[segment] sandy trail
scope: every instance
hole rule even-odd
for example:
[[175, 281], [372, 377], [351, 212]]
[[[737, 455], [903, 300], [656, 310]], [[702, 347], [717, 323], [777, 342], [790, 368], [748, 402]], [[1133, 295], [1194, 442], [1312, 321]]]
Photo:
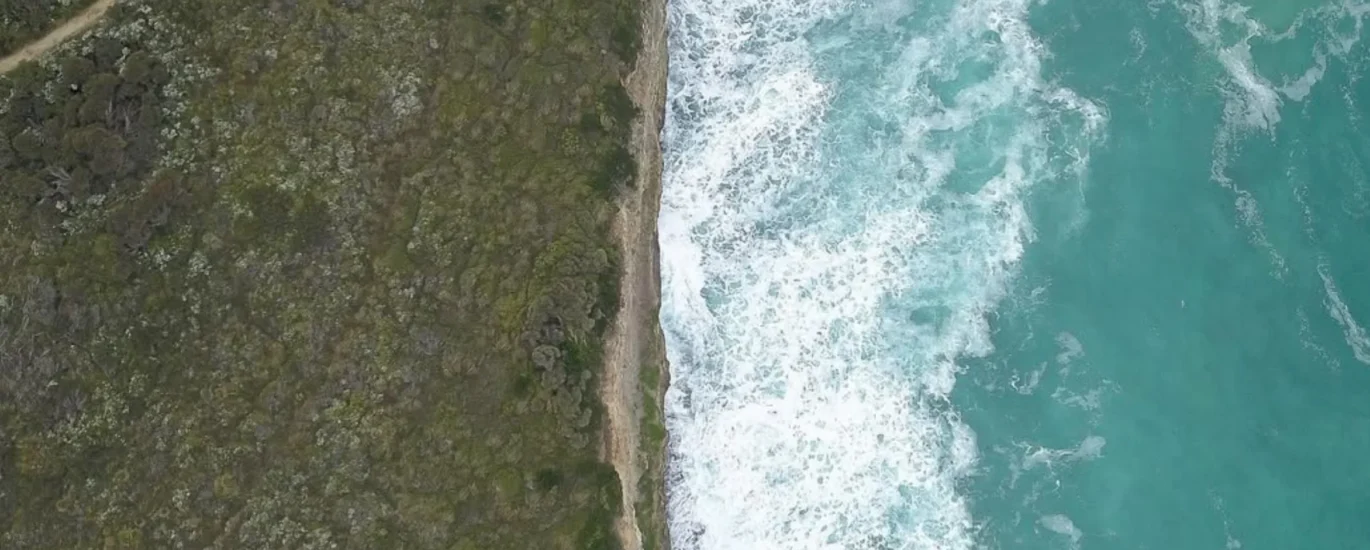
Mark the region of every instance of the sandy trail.
[[0, 75], [6, 74], [25, 62], [42, 55], [71, 37], [85, 31], [100, 21], [110, 8], [114, 6], [116, 0], [97, 0], [94, 4], [63, 23], [42, 37], [28, 44], [12, 54], [0, 59]]

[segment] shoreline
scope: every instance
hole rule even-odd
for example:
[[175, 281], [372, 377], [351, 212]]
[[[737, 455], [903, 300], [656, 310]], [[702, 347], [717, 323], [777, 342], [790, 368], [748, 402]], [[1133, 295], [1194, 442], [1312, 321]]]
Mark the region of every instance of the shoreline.
[[665, 0], [643, 0], [641, 7], [642, 42], [635, 66], [623, 84], [640, 112], [632, 124], [630, 150], [637, 162], [634, 184], [621, 194], [611, 232], [619, 246], [620, 268], [619, 308], [605, 340], [605, 373], [600, 390], [607, 415], [603, 454], [619, 475], [622, 502], [613, 526], [624, 550], [664, 550], [669, 548], [665, 508], [666, 502], [664, 480], [666, 449], [665, 437], [644, 437], [644, 430], [654, 418], [659, 423], [664, 416], [662, 408], [669, 375], [662, 332], [659, 324], [660, 290], [657, 221], [661, 190], [662, 165], [660, 135], [664, 118], [667, 70]]

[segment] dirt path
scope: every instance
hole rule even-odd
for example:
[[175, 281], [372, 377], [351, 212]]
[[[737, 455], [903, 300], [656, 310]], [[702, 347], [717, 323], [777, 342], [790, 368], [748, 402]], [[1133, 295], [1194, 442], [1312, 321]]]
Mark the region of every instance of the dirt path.
[[[657, 526], [639, 525], [636, 510], [638, 505], [664, 508], [661, 497], [640, 501], [639, 480], [662, 459], [651, 461], [643, 455], [641, 431], [644, 404], [639, 376], [644, 369], [665, 369], [664, 346], [658, 320], [660, 297], [658, 273], [657, 231], [662, 165], [659, 137], [662, 125], [666, 88], [665, 0], [641, 0], [643, 24], [643, 41], [635, 70], [626, 78], [625, 87], [642, 113], [632, 126], [631, 149], [637, 161], [637, 184], [622, 195], [612, 231], [619, 242], [621, 260], [620, 309], [612, 325], [606, 345], [605, 376], [601, 390], [607, 413], [606, 456], [619, 474], [623, 499], [620, 517], [615, 522], [615, 530], [625, 550], [642, 550], [644, 530], [664, 531]], [[658, 509], [659, 522], [665, 509]]]
[[14, 53], [0, 60], [0, 75], [6, 74], [24, 62], [31, 60], [45, 53], [75, 35], [85, 31], [101, 20], [111, 7], [115, 4], [116, 0], [97, 0], [94, 4], [62, 24], [44, 36], [28, 44]]

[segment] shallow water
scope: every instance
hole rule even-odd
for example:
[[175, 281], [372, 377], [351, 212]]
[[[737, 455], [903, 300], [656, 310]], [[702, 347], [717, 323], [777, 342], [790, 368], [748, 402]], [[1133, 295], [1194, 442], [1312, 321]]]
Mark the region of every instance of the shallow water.
[[1370, 101], [1370, 85], [1358, 78], [1368, 57], [1359, 36], [1370, 4], [1058, 0], [875, 1], [675, 0], [670, 8], [671, 66], [662, 218], [663, 318], [672, 363], [670, 521], [676, 549], [1123, 548], [1354, 548], [1370, 539], [1370, 468], [1358, 464], [1370, 451], [1370, 262], [1370, 195], [1362, 157], [1370, 156], [1360, 103]]

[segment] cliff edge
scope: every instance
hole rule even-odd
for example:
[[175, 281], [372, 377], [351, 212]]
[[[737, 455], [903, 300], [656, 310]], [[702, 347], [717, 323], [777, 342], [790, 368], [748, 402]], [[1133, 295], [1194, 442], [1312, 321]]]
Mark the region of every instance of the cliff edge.
[[666, 524], [664, 474], [666, 444], [662, 409], [668, 374], [663, 337], [659, 323], [660, 287], [657, 230], [662, 171], [660, 136], [663, 121], [667, 80], [665, 0], [644, 0], [642, 6], [642, 42], [636, 65], [623, 84], [640, 112], [631, 129], [631, 151], [636, 161], [636, 185], [622, 193], [612, 231], [619, 247], [621, 263], [620, 307], [607, 336], [602, 396], [607, 409], [606, 457], [618, 473], [622, 489], [622, 506], [614, 528], [625, 550], [652, 550], [669, 548]]

